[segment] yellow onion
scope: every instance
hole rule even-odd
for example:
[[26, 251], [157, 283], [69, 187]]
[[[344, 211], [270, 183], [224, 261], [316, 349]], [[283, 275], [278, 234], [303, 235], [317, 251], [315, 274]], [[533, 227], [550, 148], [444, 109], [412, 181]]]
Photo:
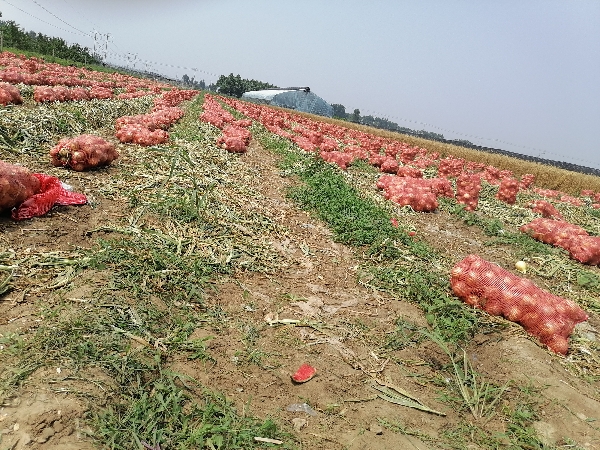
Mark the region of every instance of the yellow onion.
[[515, 264], [515, 269], [524, 274], [527, 272], [527, 263], [524, 261], [517, 261]]

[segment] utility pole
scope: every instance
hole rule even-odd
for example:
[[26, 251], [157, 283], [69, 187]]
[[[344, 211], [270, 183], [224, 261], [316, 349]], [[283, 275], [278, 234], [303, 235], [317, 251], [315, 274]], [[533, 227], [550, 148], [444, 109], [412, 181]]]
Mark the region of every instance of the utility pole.
[[94, 30], [94, 43], [93, 56], [98, 59], [106, 59], [108, 51], [108, 45], [110, 37], [109, 33], [104, 34]]
[[105, 36], [104, 53], [104, 58], [102, 59], [106, 59], [107, 58], [108, 48], [109, 41], [110, 37], [110, 35], [108, 32]]

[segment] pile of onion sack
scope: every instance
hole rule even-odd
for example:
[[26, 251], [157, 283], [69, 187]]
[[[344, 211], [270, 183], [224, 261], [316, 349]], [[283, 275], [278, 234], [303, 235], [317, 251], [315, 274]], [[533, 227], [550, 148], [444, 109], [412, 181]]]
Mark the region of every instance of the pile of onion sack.
[[528, 279], [519, 277], [508, 271], [475, 255], [470, 255], [455, 265], [451, 272], [451, 285], [454, 293], [466, 303], [483, 310], [491, 315], [502, 316], [523, 326], [528, 333], [536, 337], [551, 350], [564, 355], [568, 352], [568, 339], [576, 324], [587, 320], [588, 316], [575, 302], [552, 294], [540, 288]]
[[102, 138], [97, 136], [84, 134], [73, 138], [67, 138], [61, 139], [55, 147], [51, 149], [50, 154], [52, 164], [58, 167], [62, 166], [71, 168], [77, 171], [82, 171], [108, 165], [120, 156], [113, 145]]

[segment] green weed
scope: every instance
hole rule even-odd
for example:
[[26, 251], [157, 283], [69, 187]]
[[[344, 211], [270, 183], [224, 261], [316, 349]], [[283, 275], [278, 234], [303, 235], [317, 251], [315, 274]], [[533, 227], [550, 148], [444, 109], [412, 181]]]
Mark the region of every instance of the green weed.
[[[190, 387], [191, 381], [182, 379], [175, 374], [161, 372], [160, 376], [147, 384], [130, 397], [124, 398], [121, 403], [110, 406], [107, 410], [95, 415], [93, 422], [97, 428], [96, 438], [104, 447], [116, 450], [130, 450], [142, 448], [143, 442], [166, 449], [240, 449], [263, 448], [265, 445], [255, 441], [254, 437], [286, 439], [288, 442], [278, 448], [293, 448], [289, 435], [282, 433], [271, 419], [261, 421], [238, 413], [234, 407], [221, 395], [206, 390]], [[184, 389], [176, 382], [178, 377], [184, 385]]]

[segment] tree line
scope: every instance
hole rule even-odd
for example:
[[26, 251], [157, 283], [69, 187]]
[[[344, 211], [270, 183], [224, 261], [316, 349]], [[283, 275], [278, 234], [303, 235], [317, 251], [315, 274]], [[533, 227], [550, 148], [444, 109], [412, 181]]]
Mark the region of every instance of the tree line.
[[[32, 31], [25, 31], [17, 24], [13, 21], [0, 20], [0, 30], [2, 41], [2, 46], [14, 48], [21, 50], [35, 52], [81, 63], [88, 64], [101, 64], [101, 60], [91, 54], [87, 47], [83, 47], [76, 43], [71, 45], [66, 42], [62, 38], [52, 37]], [[0, 11], [0, 18], [2, 14]]]
[[[423, 130], [415, 130], [405, 127], [401, 127], [396, 123], [384, 118], [376, 117], [371, 115], [361, 116], [359, 110], [355, 109], [353, 113], [347, 113], [344, 105], [338, 104], [332, 104], [333, 110], [333, 117], [339, 119], [361, 124], [372, 127], [414, 136], [432, 140], [445, 142], [446, 140], [442, 134]], [[469, 144], [473, 145], [468, 141], [461, 141], [462, 145]]]

